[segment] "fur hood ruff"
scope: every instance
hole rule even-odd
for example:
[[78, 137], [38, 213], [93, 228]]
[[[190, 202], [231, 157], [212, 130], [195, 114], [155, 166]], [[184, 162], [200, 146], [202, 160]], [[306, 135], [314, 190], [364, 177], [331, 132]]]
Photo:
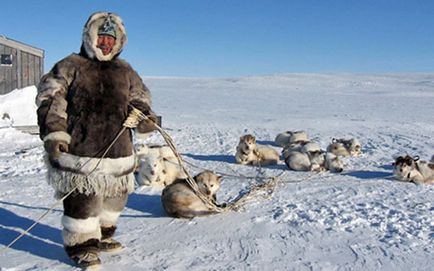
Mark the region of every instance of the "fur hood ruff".
[[[105, 12], [96, 12], [90, 16], [84, 27], [83, 32], [82, 38], [83, 42], [82, 47], [88, 56], [88, 57], [92, 59], [96, 58], [100, 61], [109, 61], [118, 56], [127, 42], [127, 37], [125, 28], [122, 19], [117, 15], [113, 13]], [[116, 25], [116, 42], [111, 53], [107, 55], [103, 55], [100, 49], [96, 47], [97, 45], [98, 34], [98, 30], [100, 26], [104, 24], [105, 20], [110, 17]]]

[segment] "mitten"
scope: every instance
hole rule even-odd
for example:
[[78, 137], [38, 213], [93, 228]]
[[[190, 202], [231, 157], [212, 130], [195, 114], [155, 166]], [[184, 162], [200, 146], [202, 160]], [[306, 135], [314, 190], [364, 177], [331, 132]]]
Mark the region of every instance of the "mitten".
[[156, 115], [152, 112], [151, 112], [146, 116], [150, 119], [146, 119], [140, 122], [137, 127], [137, 131], [140, 133], [148, 133], [153, 131], [156, 130], [155, 124], [157, 123], [158, 125], [158, 119]]
[[45, 150], [47, 153], [50, 161], [53, 166], [54, 166], [58, 165], [58, 161], [60, 154], [60, 152], [68, 152], [69, 148], [68, 144], [64, 141], [56, 140], [48, 140], [44, 142], [44, 146]]

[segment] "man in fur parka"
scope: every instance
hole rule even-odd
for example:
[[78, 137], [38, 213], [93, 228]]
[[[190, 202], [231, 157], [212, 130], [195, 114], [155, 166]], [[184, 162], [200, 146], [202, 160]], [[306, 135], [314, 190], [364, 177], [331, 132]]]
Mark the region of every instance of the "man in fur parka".
[[[72, 54], [55, 64], [51, 71], [43, 76], [38, 87], [37, 104], [38, 123], [40, 128], [40, 136], [43, 141], [47, 156], [48, 181], [54, 188], [57, 195], [61, 197], [74, 189], [73, 193], [64, 200], [64, 214], [62, 218], [64, 247], [69, 257], [80, 267], [100, 265], [99, 252], [117, 250], [123, 246], [112, 238], [118, 218], [126, 203], [128, 195], [134, 188], [134, 171], [136, 162], [133, 149], [131, 130], [127, 130], [121, 134], [103, 158], [103, 155], [123, 127], [124, 122], [133, 106], [155, 121], [155, 115], [151, 110], [150, 92], [137, 74], [128, 63], [118, 57], [127, 40], [126, 32], [121, 18], [113, 13], [99, 12], [91, 15], [84, 27], [82, 48], [79, 54]], [[145, 133], [152, 131], [154, 126], [147, 120], [139, 123], [135, 131]]]

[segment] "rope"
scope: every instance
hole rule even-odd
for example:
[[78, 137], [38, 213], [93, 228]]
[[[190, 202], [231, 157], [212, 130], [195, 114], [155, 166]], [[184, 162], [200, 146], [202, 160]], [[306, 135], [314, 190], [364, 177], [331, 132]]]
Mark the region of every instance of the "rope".
[[[123, 128], [119, 131], [116, 137], [112, 140], [111, 144], [107, 147], [105, 151], [95, 166], [90, 172], [85, 175], [87, 177], [95, 171], [105, 156], [122, 134], [127, 128], [135, 128], [140, 121], [139, 119], [140, 117], [134, 109], [129, 115], [123, 124]], [[74, 192], [78, 185], [76, 185], [73, 189], [63, 196], [62, 198], [58, 200], [44, 213], [29, 227], [16, 238], [0, 251], [0, 254], [4, 253], [7, 250], [15, 243], [25, 235], [27, 235], [32, 228], [33, 228], [50, 212], [61, 202], [62, 202], [69, 196]], [[91, 159], [89, 159], [78, 168], [79, 170], [85, 166]]]
[[[132, 108], [132, 114], [137, 116], [140, 121], [145, 120], [149, 121], [159, 132], [170, 148], [175, 156], [181, 168], [187, 177], [186, 180], [187, 182], [195, 193], [203, 202], [209, 209], [215, 212], [219, 213], [231, 210], [238, 210], [242, 204], [244, 202], [253, 195], [266, 188], [273, 191], [276, 186], [277, 182], [277, 177], [281, 175], [273, 177], [250, 177], [253, 179], [266, 179], [270, 181], [262, 184], [256, 185], [251, 188], [249, 192], [237, 198], [232, 202], [223, 207], [217, 206], [215, 202], [211, 199], [204, 195], [200, 190], [197, 184], [192, 177], [186, 168], [184, 164], [183, 160], [177, 150], [175, 144], [169, 134], [166, 132], [157, 124], [139, 110], [133, 107]], [[259, 173], [261, 169], [260, 162], [258, 163]], [[231, 176], [234, 177], [241, 177], [239, 176]]]
[[166, 132], [157, 124], [139, 110], [133, 107], [132, 108], [132, 114], [137, 116], [140, 121], [146, 120], [150, 123], [157, 129], [172, 151], [176, 158], [181, 168], [187, 177], [186, 180], [187, 182], [195, 193], [203, 202], [210, 210], [220, 213], [225, 211], [224, 208], [217, 206], [215, 202], [211, 199], [204, 195], [200, 190], [197, 184], [186, 168], [181, 157], [180, 156], [176, 148], [175, 144], [169, 134]]
[[57, 201], [44, 213], [29, 227], [11, 242], [5, 247], [0, 251], [0, 254], [2, 254], [7, 250], [20, 239], [25, 235], [27, 235], [31, 229], [32, 229], [50, 212], [56, 207], [58, 203], [62, 201], [74, 192], [77, 187], [75, 187], [63, 197]]
[[[231, 202], [224, 205], [226, 207], [220, 207], [225, 211], [230, 211], [228, 210], [236, 211], [240, 210], [242, 206], [246, 201], [262, 191], [265, 190], [267, 191], [269, 196], [273, 194], [275, 189], [277, 186], [279, 178], [284, 172], [272, 177], [253, 176], [237, 175], [233, 175], [200, 167], [188, 161], [183, 161], [187, 164], [198, 169], [210, 171], [221, 176], [233, 178], [239, 178], [261, 180], [269, 180], [268, 182], [262, 183], [252, 186], [248, 192], [242, 195], [237, 197]], [[167, 159], [166, 162], [173, 163]], [[261, 167], [259, 165], [258, 170], [260, 171]]]
[[[202, 170], [210, 171], [218, 175], [225, 177], [235, 178], [254, 179], [269, 179], [274, 177], [270, 177], [252, 176], [246, 176], [241, 174], [237, 175], [230, 174], [220, 171], [210, 170], [203, 167], [198, 166], [188, 161], [184, 160], [185, 163], [195, 168]], [[164, 160], [170, 163], [174, 163], [168, 160]], [[232, 170], [231, 167], [230, 169]]]
[[[251, 179], [267, 179], [270, 181], [253, 186], [247, 193], [240, 196], [224, 207], [217, 206], [213, 200], [205, 196], [200, 190], [197, 184], [191, 176], [185, 166], [182, 159], [179, 154], [173, 141], [169, 135], [157, 124], [139, 110], [133, 107], [123, 125], [123, 127], [112, 141], [103, 154], [95, 166], [86, 176], [88, 176], [95, 171], [107, 153], [127, 128], [135, 128], [141, 121], [146, 120], [150, 122], [160, 133], [173, 152], [177, 159], [179, 164], [187, 177], [187, 182], [199, 198], [212, 210], [219, 213], [231, 210], [239, 210], [244, 202], [245, 202], [254, 195], [264, 190], [265, 189], [270, 197], [273, 193], [278, 182], [278, 177], [283, 174], [283, 173], [273, 177], [251, 177], [243, 176], [244, 178]], [[34, 227], [50, 212], [61, 202], [73, 193], [78, 186], [77, 184], [73, 189], [58, 200], [43, 214], [29, 227], [16, 238], [0, 251], [0, 255], [7, 250], [15, 243], [25, 235]], [[91, 160], [89, 158], [78, 170], [80, 169]], [[234, 175], [222, 174], [223, 176], [240, 177]], [[259, 172], [261, 168], [259, 162]]]

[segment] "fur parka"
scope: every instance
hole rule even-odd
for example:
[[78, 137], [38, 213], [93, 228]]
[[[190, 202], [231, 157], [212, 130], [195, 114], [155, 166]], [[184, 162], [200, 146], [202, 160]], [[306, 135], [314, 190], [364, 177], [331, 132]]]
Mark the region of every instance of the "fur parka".
[[[83, 35], [83, 42], [80, 54], [72, 54], [55, 64], [51, 71], [43, 76], [38, 87], [37, 103], [38, 124], [40, 128], [40, 136], [43, 141], [52, 140], [60, 140], [69, 144], [69, 153], [61, 153], [57, 164], [48, 162], [48, 176], [49, 182], [60, 194], [69, 192], [72, 188], [78, 186], [77, 193], [92, 194], [107, 196], [118, 196], [126, 191], [131, 192], [134, 187], [134, 178], [133, 174], [136, 162], [133, 151], [131, 130], [127, 130], [123, 133], [100, 162], [103, 153], [121, 130], [130, 110], [130, 105], [134, 105], [146, 114], [150, 113], [151, 100], [149, 91], [139, 76], [128, 63], [118, 57], [127, 40], [122, 20], [116, 15], [112, 13], [99, 12], [92, 15], [84, 26]], [[104, 56], [96, 46], [99, 28], [109, 16], [116, 25], [116, 43], [110, 54]], [[94, 169], [99, 162], [98, 168]]]

